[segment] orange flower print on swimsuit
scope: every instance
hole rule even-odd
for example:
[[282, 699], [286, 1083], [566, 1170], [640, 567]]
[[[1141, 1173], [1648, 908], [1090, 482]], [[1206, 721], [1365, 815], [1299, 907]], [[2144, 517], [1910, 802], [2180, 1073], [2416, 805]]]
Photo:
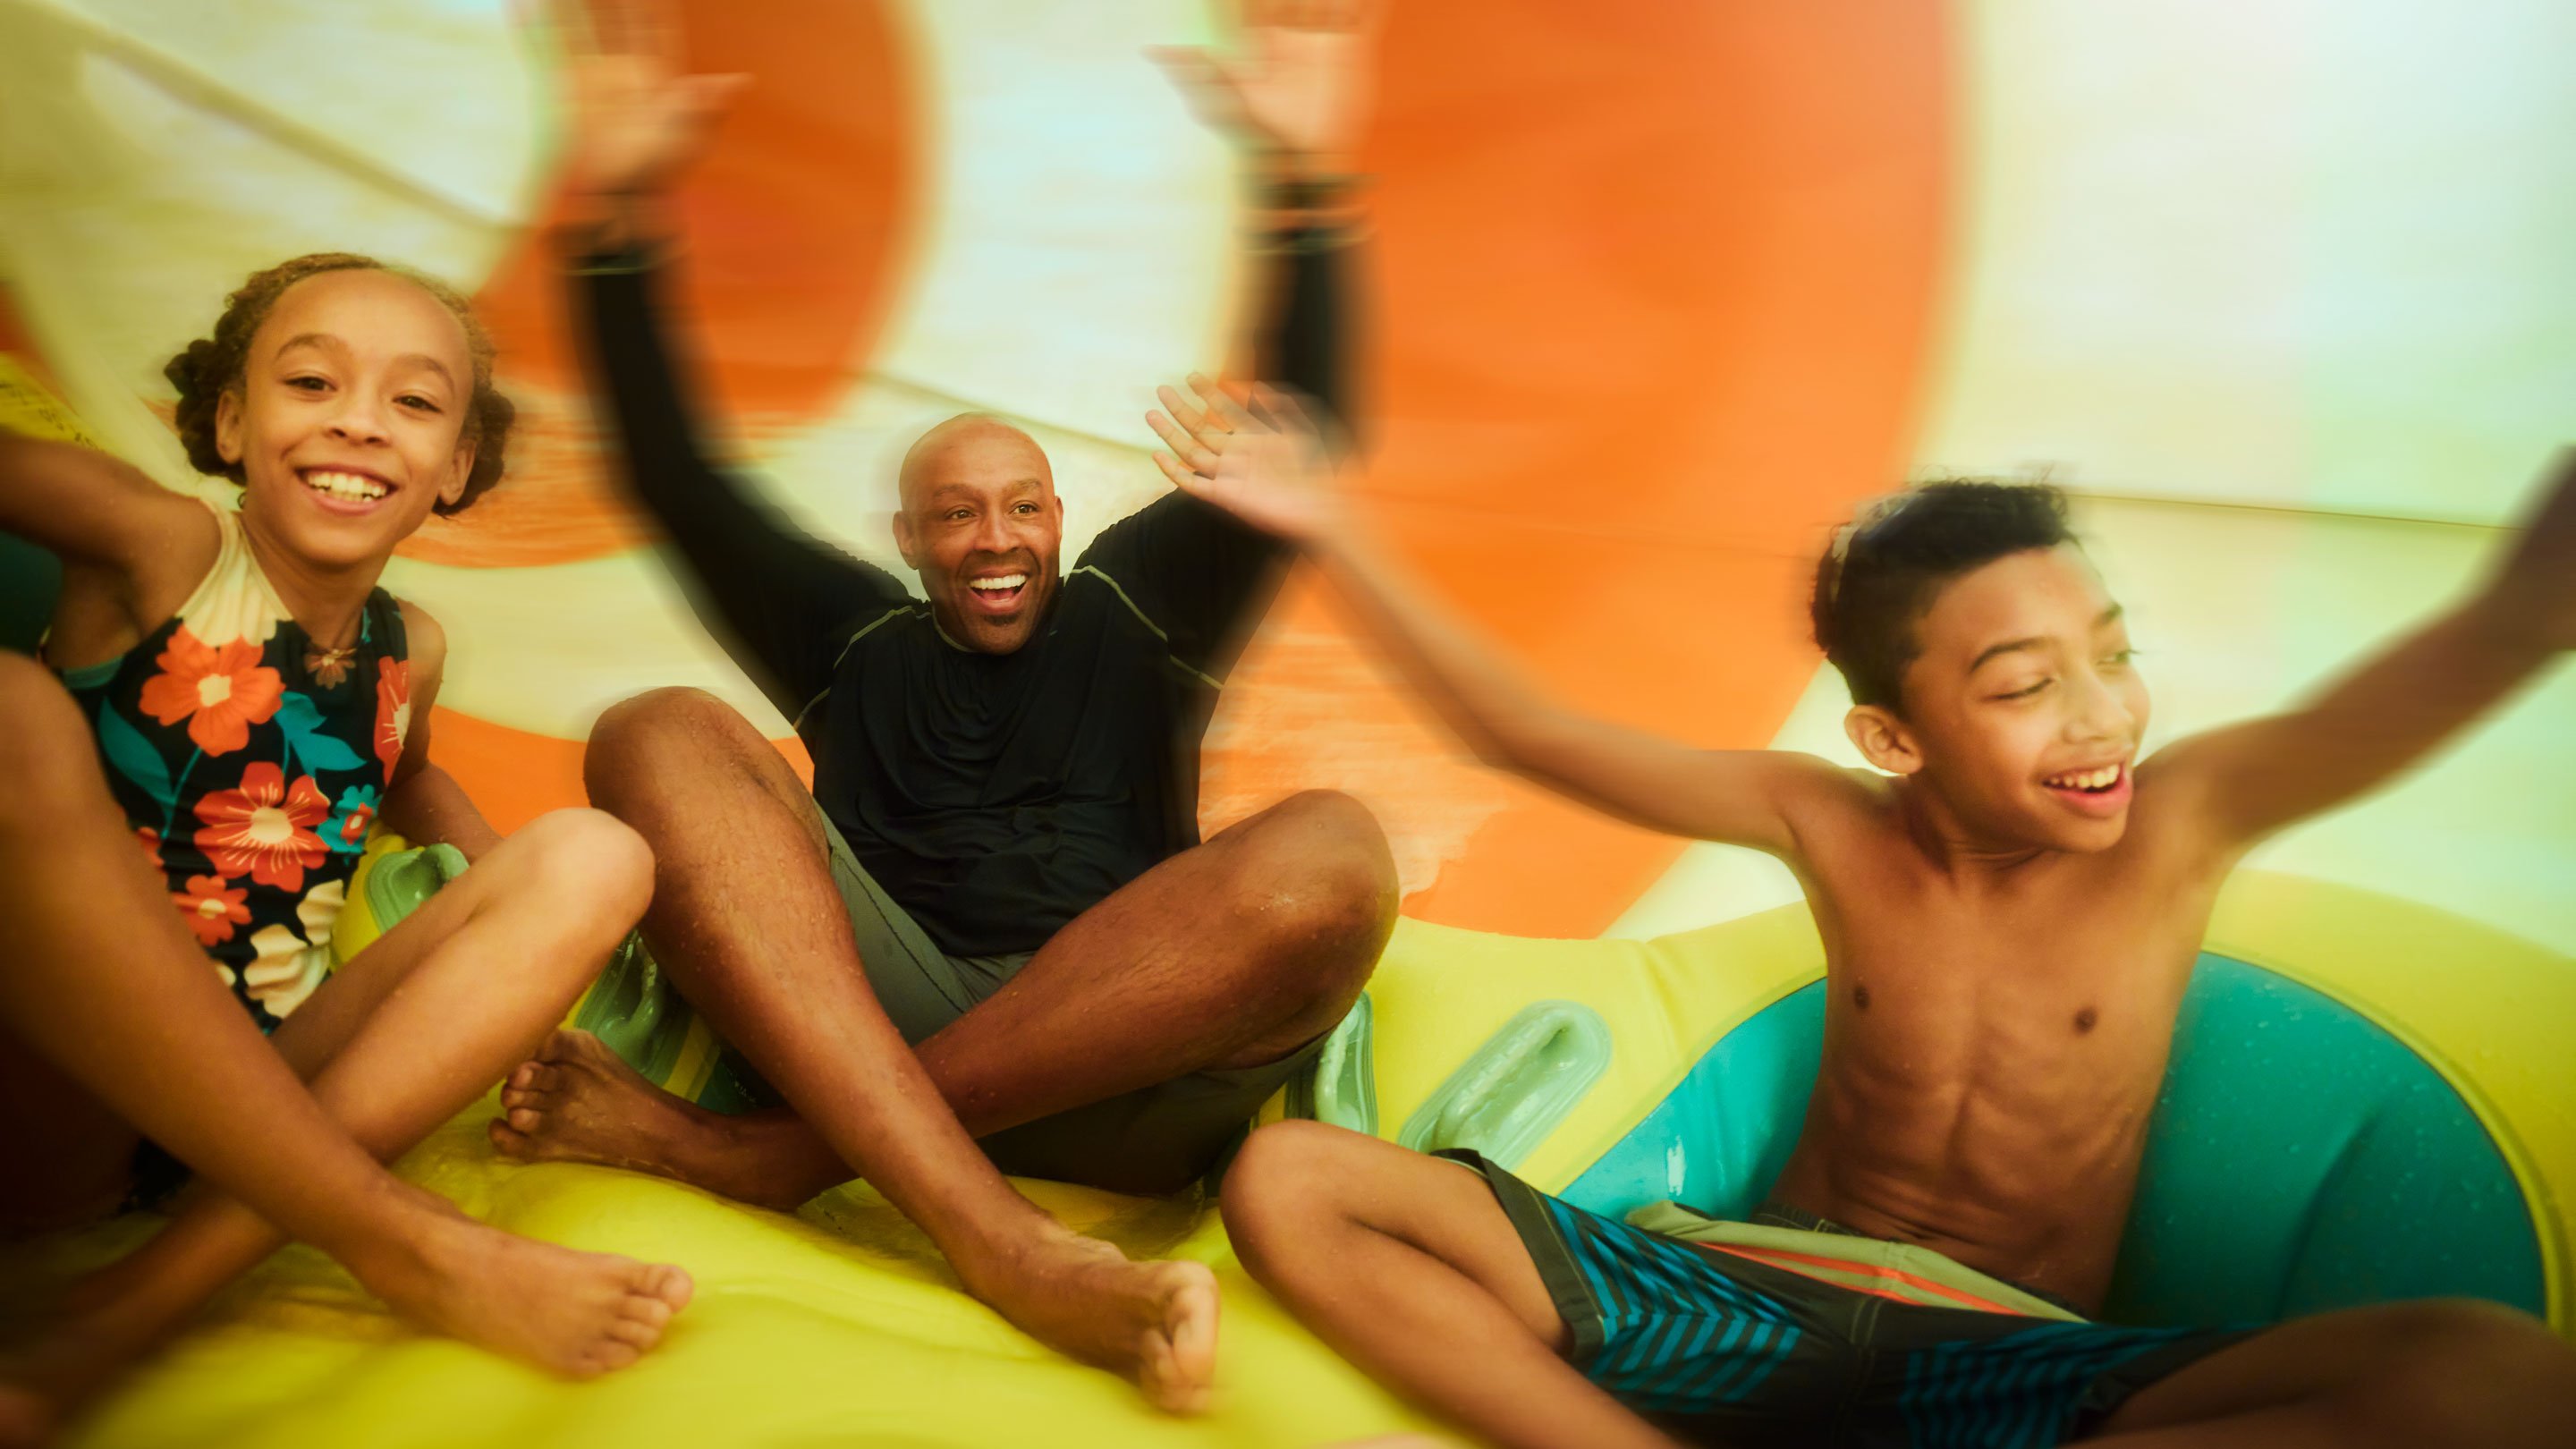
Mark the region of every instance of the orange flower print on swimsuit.
[[245, 639], [217, 646], [205, 645], [184, 626], [177, 630], [155, 662], [161, 672], [145, 682], [139, 694], [139, 706], [166, 727], [187, 719], [187, 735], [207, 756], [218, 756], [245, 747], [251, 726], [265, 723], [277, 712], [283, 696], [282, 678], [275, 669], [260, 665], [262, 647]]
[[407, 660], [389, 659], [381, 662], [378, 673], [378, 714], [375, 741], [376, 753], [384, 765], [389, 783], [407, 738], [411, 712]]
[[173, 893], [171, 898], [201, 946], [210, 948], [231, 939], [237, 926], [248, 924], [252, 917], [246, 903], [248, 889], [225, 889], [222, 878], [211, 876], [189, 877], [184, 893]]
[[159, 832], [150, 826], [135, 826], [135, 833], [153, 870], [158, 874], [166, 874], [167, 869], [162, 852], [162, 838]]
[[320, 867], [327, 858], [327, 847], [314, 828], [330, 814], [330, 804], [310, 775], [299, 776], [289, 787], [277, 765], [258, 761], [247, 766], [239, 788], [209, 792], [194, 807], [205, 827], [195, 832], [194, 842], [225, 879], [247, 874], [257, 883], [292, 891], [301, 890], [306, 870]]

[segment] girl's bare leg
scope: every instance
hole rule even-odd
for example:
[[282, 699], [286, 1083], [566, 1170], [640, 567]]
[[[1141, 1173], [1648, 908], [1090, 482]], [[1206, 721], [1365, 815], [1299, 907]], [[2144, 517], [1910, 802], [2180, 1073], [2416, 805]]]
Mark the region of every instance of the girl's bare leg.
[[[567, 1373], [595, 1373], [632, 1360], [689, 1292], [679, 1270], [557, 1248], [490, 1229], [386, 1173], [368, 1149], [396, 1150], [404, 1123], [419, 1122], [413, 1137], [472, 1097], [454, 1095], [468, 1056], [491, 1063], [479, 1082], [491, 1081], [551, 1023], [531, 1017], [521, 1037], [506, 1030], [511, 1012], [530, 1012], [529, 987], [494, 974], [483, 993], [511, 1005], [459, 1001], [457, 973], [391, 969], [351, 978], [376, 981], [376, 1010], [322, 1011], [327, 991], [312, 998], [318, 1026], [299, 1033], [309, 1060], [330, 1060], [311, 1092], [251, 1024], [183, 927], [109, 794], [85, 720], [50, 674], [22, 656], [0, 654], [0, 887], [11, 940], [0, 956], [0, 1027], [243, 1205], [208, 1203], [203, 1223], [166, 1250], [184, 1270], [238, 1257], [260, 1219], [332, 1255], [393, 1306], [425, 1324]], [[47, 1333], [43, 1356], [0, 1377], [0, 1442], [34, 1436], [123, 1359], [79, 1339], [104, 1332], [117, 1350], [138, 1327], [173, 1322], [206, 1296], [186, 1271], [156, 1290], [126, 1294], [121, 1312], [80, 1314], [77, 1332]], [[520, 913], [499, 911], [492, 889], [441, 914], [503, 921], [475, 939], [504, 941]], [[11, 1172], [44, 1173], [47, 1162], [16, 1161]], [[335, 1020], [348, 1050], [329, 1051]], [[362, 1137], [333, 1119], [346, 1112]], [[415, 944], [415, 968], [432, 953]], [[552, 977], [534, 995], [561, 990]]]

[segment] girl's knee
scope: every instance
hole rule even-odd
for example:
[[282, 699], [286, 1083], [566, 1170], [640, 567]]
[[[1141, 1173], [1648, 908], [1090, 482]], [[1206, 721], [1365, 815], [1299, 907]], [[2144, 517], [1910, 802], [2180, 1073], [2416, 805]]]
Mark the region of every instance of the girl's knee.
[[613, 939], [632, 927], [650, 900], [654, 860], [650, 848], [636, 831], [605, 812], [587, 808], [570, 808], [547, 813], [523, 827], [510, 838], [519, 847], [505, 889], [537, 894], [565, 917], [590, 921]]

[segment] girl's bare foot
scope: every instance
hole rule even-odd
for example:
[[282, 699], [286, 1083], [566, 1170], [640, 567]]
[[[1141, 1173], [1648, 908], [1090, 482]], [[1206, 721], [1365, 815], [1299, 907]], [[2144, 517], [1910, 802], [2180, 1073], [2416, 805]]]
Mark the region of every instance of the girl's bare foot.
[[1137, 1383], [1149, 1401], [1168, 1412], [1191, 1415], [1207, 1408], [1215, 1357], [1219, 1299], [1214, 1276], [1204, 1264], [1184, 1261], [1133, 1262], [1112, 1245], [1050, 1224], [1051, 1229], [972, 1271], [959, 1265], [969, 1291], [1037, 1340], [1078, 1360], [1110, 1370]]
[[384, 1274], [359, 1272], [360, 1279], [397, 1309], [424, 1325], [569, 1377], [585, 1378], [627, 1366], [655, 1346], [672, 1316], [687, 1304], [694, 1287], [688, 1275], [676, 1267], [563, 1248], [498, 1230], [462, 1216], [440, 1201], [434, 1222], [415, 1242], [417, 1269], [406, 1263]]
[[[656, 1344], [667, 1322], [689, 1299], [692, 1281], [680, 1269], [563, 1248], [494, 1229], [464, 1216], [443, 1199], [408, 1186], [403, 1240], [347, 1265], [362, 1283], [413, 1322], [570, 1377], [586, 1378], [630, 1364]], [[32, 1350], [0, 1365], [0, 1449], [44, 1441], [183, 1325], [202, 1301], [184, 1264], [169, 1262], [149, 1245], [83, 1280], [66, 1292], [63, 1315], [44, 1326]]]

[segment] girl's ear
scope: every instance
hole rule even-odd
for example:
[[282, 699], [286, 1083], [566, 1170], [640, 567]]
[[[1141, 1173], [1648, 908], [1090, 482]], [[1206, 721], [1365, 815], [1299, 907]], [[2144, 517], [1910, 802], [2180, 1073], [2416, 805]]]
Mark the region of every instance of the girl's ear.
[[215, 419], [215, 441], [218, 454], [225, 463], [237, 465], [242, 461], [243, 403], [241, 391], [236, 387], [228, 387], [219, 394]]
[[438, 496], [440, 504], [453, 506], [461, 499], [471, 479], [478, 452], [477, 441], [461, 438], [452, 457], [448, 475], [439, 488]]

